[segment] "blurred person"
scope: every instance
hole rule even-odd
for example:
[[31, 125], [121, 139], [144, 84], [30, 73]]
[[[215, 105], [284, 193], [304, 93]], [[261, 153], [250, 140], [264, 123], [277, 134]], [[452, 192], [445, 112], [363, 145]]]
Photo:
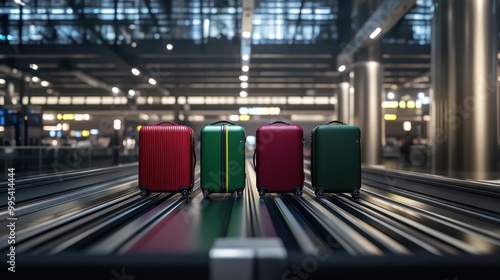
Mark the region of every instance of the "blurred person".
[[411, 133], [409, 132], [407, 132], [402, 140], [400, 147], [400, 153], [405, 162], [406, 163], [410, 164], [410, 158], [411, 147], [414, 143], [413, 142], [413, 137]]

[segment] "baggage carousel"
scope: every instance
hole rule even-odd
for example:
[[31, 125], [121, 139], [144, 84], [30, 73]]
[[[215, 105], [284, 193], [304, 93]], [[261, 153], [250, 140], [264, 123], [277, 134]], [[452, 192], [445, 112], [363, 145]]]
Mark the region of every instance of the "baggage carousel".
[[15, 228], [1, 227], [0, 247], [7, 255], [11, 250], [8, 238], [15, 239], [15, 263], [17, 276], [43, 276], [48, 278], [107, 279], [302, 279], [344, 278], [353, 279], [371, 277], [390, 279], [478, 279], [500, 274], [500, 184], [459, 180], [431, 175], [370, 167], [363, 167], [360, 199], [353, 199], [349, 193], [327, 194], [322, 198], [316, 197], [310, 183], [309, 162], [305, 162], [306, 178], [302, 196], [286, 193], [270, 193], [260, 199], [256, 186], [254, 171], [249, 158], [246, 165], [247, 184], [241, 199], [235, 194], [214, 194], [205, 199], [199, 186], [199, 166], [196, 170], [197, 181], [189, 198], [184, 198], [178, 193], [153, 193], [147, 198], [140, 197], [137, 182], [137, 163], [115, 167], [17, 178], [15, 194], [16, 202], [14, 216], [7, 209], [7, 182], [1, 185], [1, 220], [8, 224], [8, 218], [16, 217]]

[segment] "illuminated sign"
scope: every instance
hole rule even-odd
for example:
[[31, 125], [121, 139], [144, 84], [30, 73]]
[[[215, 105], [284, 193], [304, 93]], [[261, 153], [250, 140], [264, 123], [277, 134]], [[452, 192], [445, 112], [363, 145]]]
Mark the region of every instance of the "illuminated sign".
[[279, 115], [280, 111], [280, 107], [241, 107], [238, 112], [242, 115]]
[[385, 114], [384, 117], [385, 120], [392, 121], [397, 119], [397, 115], [393, 114]]

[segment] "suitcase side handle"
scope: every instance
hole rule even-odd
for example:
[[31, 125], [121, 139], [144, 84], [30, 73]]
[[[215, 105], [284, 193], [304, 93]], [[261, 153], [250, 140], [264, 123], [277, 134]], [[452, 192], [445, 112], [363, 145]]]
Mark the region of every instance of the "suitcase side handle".
[[327, 125], [335, 123], [343, 125], [347, 125], [347, 124], [341, 121], [335, 120], [328, 122], [323, 124], [323, 125]]
[[268, 123], [268, 125], [280, 124], [291, 125], [290, 123], [283, 121], [276, 121]]
[[217, 121], [210, 124], [211, 125], [221, 124], [223, 123], [233, 125], [237, 125], [234, 123], [229, 121], [223, 120], [219, 121]]
[[253, 165], [255, 171], [256, 169], [256, 153], [257, 149], [254, 149], [253, 160]]
[[173, 125], [180, 125], [174, 122], [168, 121], [163, 121], [161, 122], [154, 124], [157, 125], [164, 125], [168, 124]]
[[194, 162], [193, 163], [193, 168], [195, 168], [197, 161], [196, 153], [194, 145], [192, 149], [192, 150]]

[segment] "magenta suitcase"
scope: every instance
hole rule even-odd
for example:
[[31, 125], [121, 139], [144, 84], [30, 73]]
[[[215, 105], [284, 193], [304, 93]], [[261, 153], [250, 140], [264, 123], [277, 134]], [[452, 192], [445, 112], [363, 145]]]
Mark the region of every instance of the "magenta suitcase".
[[195, 146], [195, 138], [193, 129], [188, 126], [178, 124], [171, 122], [161, 122], [156, 124], [144, 126], [140, 129], [139, 136], [139, 183], [140, 193], [142, 197], [146, 197], [152, 192], [180, 192], [184, 197], [189, 195], [194, 185], [194, 170], [196, 163]]
[[302, 127], [281, 121], [277, 121], [259, 127], [256, 132], [256, 146], [253, 161], [257, 177], [257, 186], [260, 197], [264, 197], [266, 192], [273, 193], [279, 193], [288, 192], [293, 193], [298, 196], [302, 195], [302, 191], [304, 180], [303, 154], [304, 138]]

